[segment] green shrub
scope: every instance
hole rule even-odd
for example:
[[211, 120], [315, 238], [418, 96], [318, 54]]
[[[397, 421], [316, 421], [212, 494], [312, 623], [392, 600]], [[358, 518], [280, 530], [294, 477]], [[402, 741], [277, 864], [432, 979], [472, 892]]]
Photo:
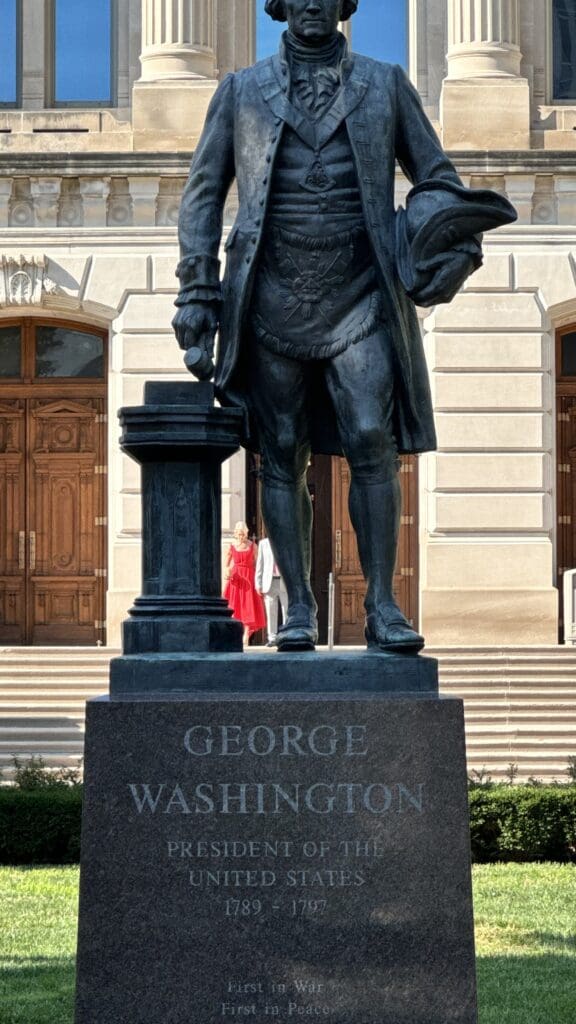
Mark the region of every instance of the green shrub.
[[501, 861], [548, 861], [565, 862], [576, 861], [576, 785], [521, 785], [510, 786], [498, 785], [471, 788], [470, 793], [471, 844], [473, 860], [478, 863]]
[[52, 769], [47, 766], [41, 756], [33, 756], [25, 761], [14, 755], [12, 759], [14, 767], [13, 781], [17, 788], [24, 790], [36, 790], [49, 787], [76, 786], [81, 785], [81, 767], [75, 766]]
[[52, 864], [70, 864], [79, 862], [82, 795], [82, 786], [62, 784], [54, 786], [46, 786], [30, 789], [20, 789], [16, 787], [1, 787], [0, 792], [0, 864], [7, 865]]
[[[472, 858], [477, 863], [504, 861], [530, 862], [537, 861], [576, 862], [576, 785], [515, 784], [511, 786], [489, 782], [471, 787], [469, 796]], [[0, 787], [0, 865], [70, 864], [79, 862], [81, 821], [82, 786], [75, 780], [66, 781], [49, 773], [48, 780], [43, 765], [34, 764], [20, 776], [16, 786]]]

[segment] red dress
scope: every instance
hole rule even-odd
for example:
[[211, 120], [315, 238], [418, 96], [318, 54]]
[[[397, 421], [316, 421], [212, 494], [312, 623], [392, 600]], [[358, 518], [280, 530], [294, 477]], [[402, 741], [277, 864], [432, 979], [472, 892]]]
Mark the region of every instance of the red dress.
[[228, 554], [228, 564], [231, 568], [231, 574], [224, 590], [224, 596], [233, 612], [234, 618], [242, 622], [244, 626], [248, 628], [251, 634], [266, 627], [266, 618], [263, 600], [256, 590], [255, 585], [255, 546], [251, 541], [249, 548], [243, 552], [231, 545]]

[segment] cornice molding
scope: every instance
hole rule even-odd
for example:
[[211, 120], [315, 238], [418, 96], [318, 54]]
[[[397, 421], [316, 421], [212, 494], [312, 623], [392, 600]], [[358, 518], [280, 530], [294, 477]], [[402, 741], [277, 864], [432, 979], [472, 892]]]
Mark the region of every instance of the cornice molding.
[[39, 175], [86, 176], [109, 177], [130, 174], [134, 175], [179, 176], [187, 176], [194, 151], [169, 153], [144, 153], [140, 152], [112, 153], [100, 152], [70, 153], [0, 153], [0, 177]]

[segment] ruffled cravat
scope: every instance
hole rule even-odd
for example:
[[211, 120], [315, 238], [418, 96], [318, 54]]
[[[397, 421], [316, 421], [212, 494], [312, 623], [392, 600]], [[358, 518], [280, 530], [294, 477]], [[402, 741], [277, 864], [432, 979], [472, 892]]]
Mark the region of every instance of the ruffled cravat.
[[284, 36], [286, 51], [291, 67], [293, 89], [304, 110], [316, 119], [324, 113], [341, 85], [340, 67], [345, 48], [345, 42], [340, 33], [335, 34], [327, 43], [321, 46], [306, 44], [287, 31]]

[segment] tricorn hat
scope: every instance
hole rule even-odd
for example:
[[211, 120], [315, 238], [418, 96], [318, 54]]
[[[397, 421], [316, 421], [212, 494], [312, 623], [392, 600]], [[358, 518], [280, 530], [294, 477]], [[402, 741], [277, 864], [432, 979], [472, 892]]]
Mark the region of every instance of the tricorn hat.
[[399, 207], [396, 217], [396, 252], [398, 273], [408, 295], [414, 289], [417, 278], [426, 272], [426, 263], [464, 242], [487, 231], [516, 221], [517, 215], [515, 208], [505, 197], [491, 190], [469, 189], [456, 182], [440, 179], [424, 180], [410, 190], [406, 198], [406, 209]]

